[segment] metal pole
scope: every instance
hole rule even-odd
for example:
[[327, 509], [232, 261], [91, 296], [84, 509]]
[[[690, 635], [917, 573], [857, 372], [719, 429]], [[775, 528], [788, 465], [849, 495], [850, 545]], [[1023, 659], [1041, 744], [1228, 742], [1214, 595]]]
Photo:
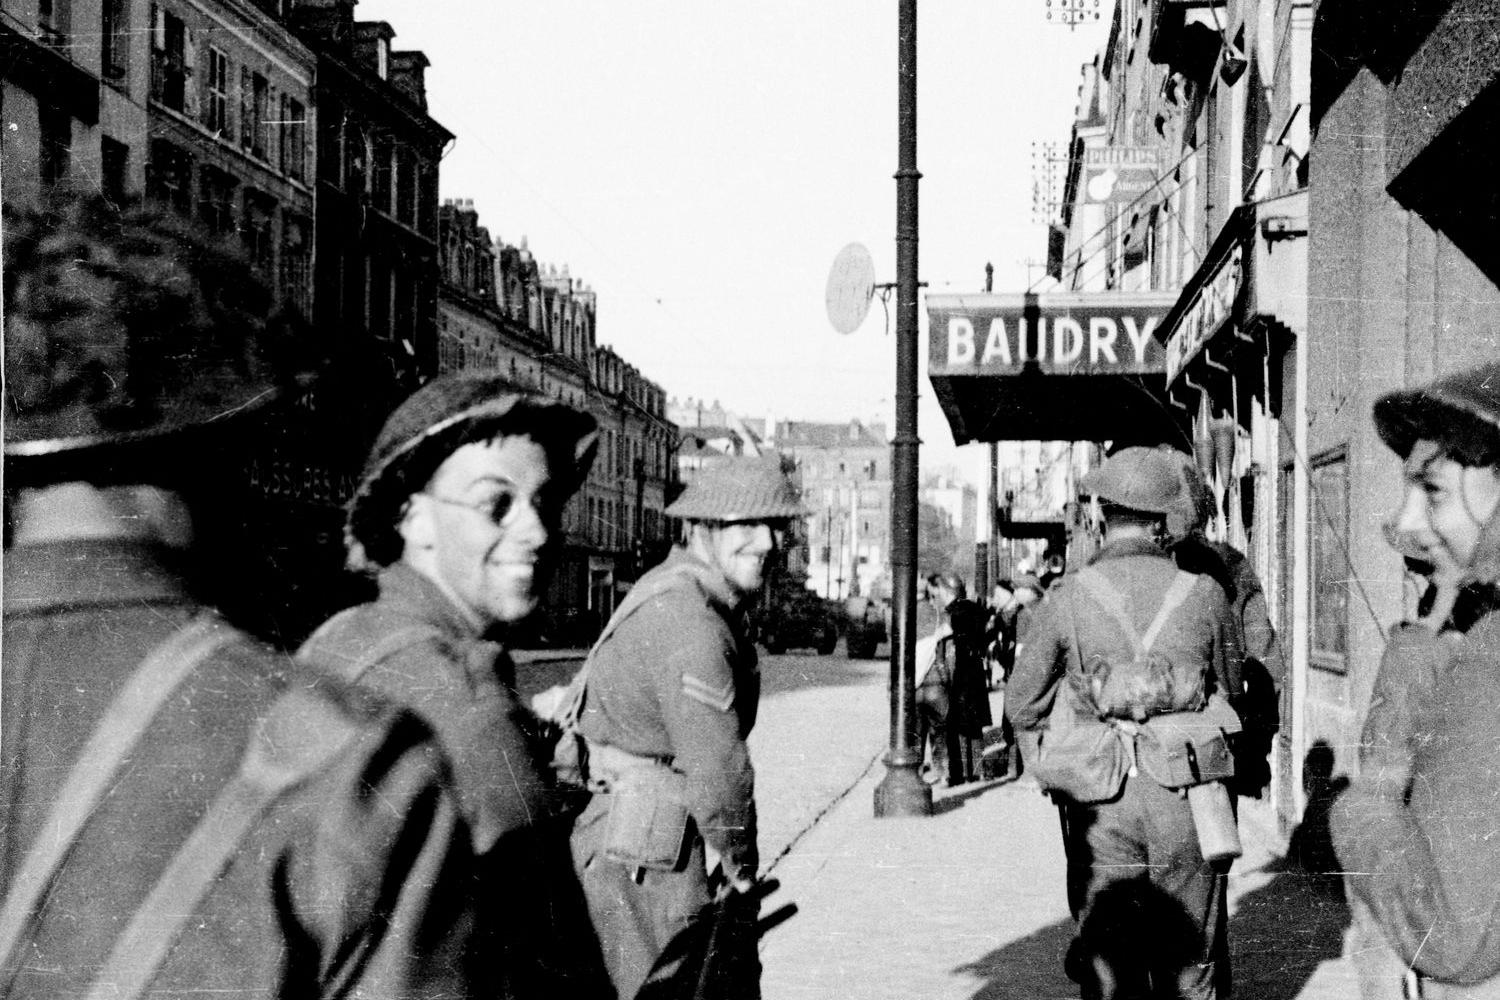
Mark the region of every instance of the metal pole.
[[890, 749], [884, 759], [887, 771], [874, 794], [874, 813], [877, 817], [931, 815], [932, 791], [919, 774], [922, 754], [917, 742], [915, 703], [916, 546], [918, 475], [917, 396], [918, 342], [918, 172], [916, 162], [917, 0], [899, 0], [898, 58], [899, 68], [897, 206], [896, 234], [897, 283], [896, 433], [893, 443], [892, 569], [893, 579], [892, 609]]

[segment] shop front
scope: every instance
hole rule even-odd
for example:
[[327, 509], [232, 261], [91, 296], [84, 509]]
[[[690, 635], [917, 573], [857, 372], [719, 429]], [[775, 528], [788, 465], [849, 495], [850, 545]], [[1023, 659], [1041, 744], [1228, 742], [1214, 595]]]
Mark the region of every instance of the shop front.
[[[1310, 615], [1329, 602], [1347, 601], [1348, 590], [1330, 587], [1311, 595], [1310, 561], [1324, 557], [1309, 528], [1314, 518], [1347, 520], [1347, 511], [1330, 502], [1313, 512], [1310, 482], [1321, 473], [1309, 463], [1305, 429], [1306, 351], [1307, 195], [1301, 192], [1237, 208], [1160, 326], [1168, 397], [1187, 417], [1193, 453], [1211, 489], [1215, 505], [1207, 533], [1245, 553], [1263, 583], [1287, 671], [1282, 683], [1282, 725], [1274, 765], [1278, 813], [1288, 822], [1301, 811], [1302, 766], [1312, 731], [1346, 730], [1348, 721], [1343, 714], [1331, 725], [1308, 726], [1309, 715], [1317, 715], [1320, 686], [1309, 674]], [[1343, 713], [1343, 698], [1333, 698], [1333, 711]]]

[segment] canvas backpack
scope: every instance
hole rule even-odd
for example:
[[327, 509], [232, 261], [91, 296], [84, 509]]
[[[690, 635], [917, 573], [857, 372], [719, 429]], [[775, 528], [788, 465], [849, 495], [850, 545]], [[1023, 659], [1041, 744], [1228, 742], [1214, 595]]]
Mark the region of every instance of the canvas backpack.
[[1207, 662], [1177, 662], [1155, 650], [1155, 643], [1193, 588], [1197, 576], [1178, 570], [1167, 589], [1159, 608], [1143, 634], [1136, 628], [1129, 599], [1107, 576], [1093, 567], [1087, 567], [1074, 576], [1076, 585], [1086, 597], [1120, 627], [1131, 648], [1127, 655], [1079, 649], [1083, 676], [1074, 679], [1081, 689], [1075, 692], [1094, 708], [1100, 718], [1141, 722], [1164, 713], [1199, 710], [1205, 705]]

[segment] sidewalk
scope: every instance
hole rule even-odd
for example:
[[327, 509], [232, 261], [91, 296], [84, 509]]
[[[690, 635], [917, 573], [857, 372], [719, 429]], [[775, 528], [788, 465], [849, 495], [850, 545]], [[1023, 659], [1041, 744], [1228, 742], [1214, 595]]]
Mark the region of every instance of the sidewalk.
[[[796, 901], [799, 915], [773, 931], [763, 945], [765, 1000], [845, 997], [940, 1000], [1046, 1000], [1078, 997], [1076, 986], [1062, 974], [1062, 957], [1073, 932], [1064, 897], [1064, 868], [1056, 810], [1027, 778], [1015, 785], [991, 782], [937, 791], [932, 817], [874, 820], [872, 794], [885, 769], [877, 762], [772, 869], [784, 886], [768, 905]], [[1241, 834], [1247, 851], [1230, 876], [1230, 934], [1237, 997], [1259, 1000], [1342, 1000], [1358, 996], [1349, 964], [1338, 959], [1346, 916], [1341, 892], [1320, 890], [1304, 875], [1276, 870], [1280, 851], [1267, 807], [1250, 801], [1241, 813]]]

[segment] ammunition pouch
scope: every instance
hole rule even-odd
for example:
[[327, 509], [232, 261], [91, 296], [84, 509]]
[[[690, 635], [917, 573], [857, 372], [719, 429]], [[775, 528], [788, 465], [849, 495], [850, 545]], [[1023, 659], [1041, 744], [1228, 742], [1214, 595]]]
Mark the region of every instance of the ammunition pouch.
[[590, 777], [608, 798], [603, 847], [606, 858], [632, 867], [665, 871], [679, 871], [686, 865], [693, 840], [694, 827], [687, 808], [685, 777], [660, 759], [639, 756], [602, 744], [589, 744]]
[[1238, 715], [1222, 694], [1214, 693], [1202, 710], [1166, 713], [1154, 716], [1138, 725], [1135, 741], [1136, 760], [1140, 769], [1165, 788], [1180, 789], [1215, 781], [1225, 781], [1235, 778], [1235, 765], [1230, 738], [1241, 732], [1242, 726]]

